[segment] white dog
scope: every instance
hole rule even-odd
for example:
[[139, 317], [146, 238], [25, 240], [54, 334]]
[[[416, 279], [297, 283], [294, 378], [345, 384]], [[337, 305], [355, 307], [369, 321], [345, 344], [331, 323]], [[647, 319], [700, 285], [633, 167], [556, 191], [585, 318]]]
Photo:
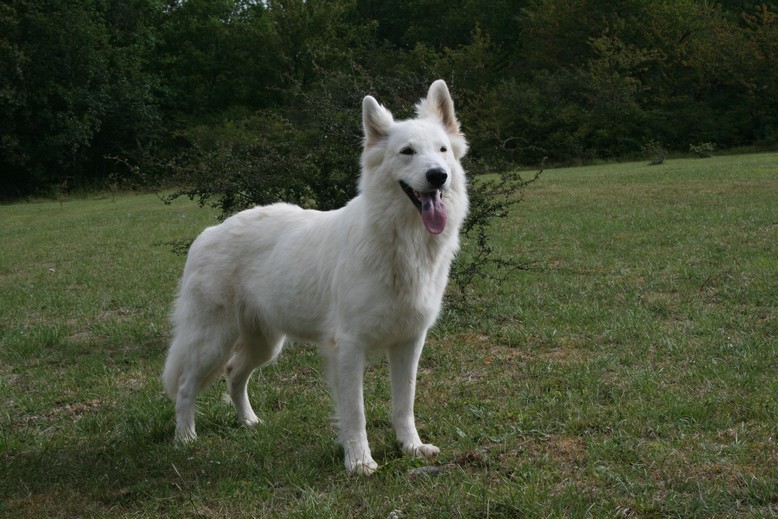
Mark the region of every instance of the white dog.
[[420, 441], [413, 414], [417, 367], [427, 332], [439, 313], [451, 262], [458, 249], [458, 233], [468, 208], [465, 174], [460, 163], [467, 147], [446, 83], [438, 79], [416, 107], [417, 118], [395, 122], [390, 112], [369, 95], [363, 99], [364, 145], [358, 195], [341, 209], [321, 212], [281, 203], [246, 210], [203, 232], [190, 247], [173, 316], [175, 331], [163, 374], [166, 391], [176, 402], [176, 440], [185, 442], [195, 439], [195, 397], [225, 369], [229, 393], [241, 423], [251, 426], [259, 422], [248, 400], [247, 384], [253, 370], [273, 360], [280, 352], [286, 336], [302, 341], [318, 343], [327, 363], [328, 377], [336, 409], [339, 440], [344, 449], [347, 471], [370, 475], [377, 467], [368, 445], [363, 398], [363, 377], [367, 354], [377, 350], [387, 353], [391, 373], [392, 421], [401, 449], [412, 455], [433, 456], [440, 452], [436, 446]]

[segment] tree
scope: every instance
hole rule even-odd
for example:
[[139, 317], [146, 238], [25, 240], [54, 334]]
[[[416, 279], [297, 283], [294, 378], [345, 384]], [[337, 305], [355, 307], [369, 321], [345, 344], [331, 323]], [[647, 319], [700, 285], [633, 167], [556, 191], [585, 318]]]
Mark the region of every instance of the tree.
[[[14, 0], [1, 8], [0, 21], [4, 29], [0, 46], [5, 70], [3, 76], [0, 141], [3, 151], [0, 167], [5, 173], [3, 196], [13, 196], [51, 185], [79, 184], [104, 176], [105, 152], [134, 144], [141, 133], [150, 131], [157, 120], [153, 88], [154, 81], [142, 76], [143, 45], [130, 34], [143, 25], [136, 20], [128, 32], [122, 32], [117, 4], [68, 0], [58, 0], [43, 4], [26, 0]], [[148, 4], [135, 3], [139, 13]]]
[[[688, 150], [690, 143], [715, 142], [719, 149], [744, 145], [775, 145], [778, 140], [777, 2], [705, 2], [698, 0], [494, 0], [424, 0], [419, 2], [358, 0], [53, 0], [43, 3], [30, 0], [8, 0], [0, 5], [0, 153], [2, 193], [6, 198], [68, 185], [104, 182], [118, 173], [107, 156], [122, 156], [127, 164], [162, 163], [216, 150], [245, 149], [254, 128], [267, 138], [259, 119], [279, 122], [302, 143], [310, 144], [309, 132], [327, 125], [312, 122], [310, 99], [330, 99], [317, 116], [345, 122], [351, 95], [373, 93], [399, 107], [437, 77], [445, 78], [460, 95], [459, 114], [470, 130], [471, 154], [479, 170], [549, 162], [564, 164], [604, 157], [634, 156], [646, 142], [660, 142], [671, 150]], [[341, 180], [352, 174], [339, 156], [324, 149], [314, 188], [346, 193]]]

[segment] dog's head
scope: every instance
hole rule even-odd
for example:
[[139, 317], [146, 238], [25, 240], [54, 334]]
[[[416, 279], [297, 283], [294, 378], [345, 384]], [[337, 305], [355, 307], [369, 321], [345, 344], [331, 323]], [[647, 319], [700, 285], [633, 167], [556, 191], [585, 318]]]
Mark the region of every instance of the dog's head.
[[[466, 206], [464, 173], [459, 162], [466, 153], [468, 145], [455, 114], [453, 102], [445, 82], [439, 79], [431, 85], [427, 97], [416, 105], [417, 118], [395, 122], [390, 112], [369, 95], [363, 101], [364, 152], [362, 158], [363, 168], [362, 189], [367, 181], [389, 181], [390, 185], [387, 189], [396, 189], [397, 193], [404, 192], [421, 216], [422, 222], [429, 233], [438, 234], [445, 230], [448, 219], [446, 199], [459, 204], [457, 223], [463, 218]], [[379, 179], [365, 179], [366, 175], [378, 175]]]

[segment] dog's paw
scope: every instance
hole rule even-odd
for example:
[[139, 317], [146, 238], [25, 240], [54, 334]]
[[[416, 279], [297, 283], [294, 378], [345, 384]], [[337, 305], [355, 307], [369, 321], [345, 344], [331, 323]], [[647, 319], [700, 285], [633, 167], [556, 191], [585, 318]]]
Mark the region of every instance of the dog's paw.
[[430, 444], [417, 444], [404, 447], [404, 451], [410, 455], [416, 457], [420, 457], [429, 458], [438, 456], [440, 453], [440, 449], [434, 445]]
[[369, 476], [377, 470], [378, 465], [373, 459], [367, 442], [353, 441], [347, 441], [343, 443], [344, 449], [344, 461], [345, 467], [348, 473], [364, 476]]
[[197, 435], [195, 431], [183, 430], [176, 430], [174, 441], [175, 445], [187, 445], [193, 443], [197, 439]]
[[368, 460], [362, 460], [350, 465], [347, 464], [347, 471], [351, 474], [362, 476], [371, 476], [378, 468], [378, 464], [374, 460], [370, 459]]
[[246, 426], [251, 428], [264, 423], [263, 421], [254, 414], [253, 415], [242, 417], [240, 420], [241, 423]]

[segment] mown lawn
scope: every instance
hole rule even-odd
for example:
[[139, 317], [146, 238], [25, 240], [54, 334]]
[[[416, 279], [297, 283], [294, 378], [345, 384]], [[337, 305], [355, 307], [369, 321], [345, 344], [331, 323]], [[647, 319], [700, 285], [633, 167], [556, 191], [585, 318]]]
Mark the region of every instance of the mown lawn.
[[166, 207], [152, 194], [0, 206], [0, 515], [11, 517], [383, 517], [667, 517], [772, 517], [778, 511], [778, 153], [669, 161], [660, 166], [631, 163], [545, 171], [510, 217], [497, 223], [498, 247], [527, 264], [500, 283], [483, 283], [471, 297], [472, 308], [462, 315], [447, 311], [428, 339], [420, 375], [416, 410], [422, 436], [443, 449], [434, 471], [415, 470], [427, 464], [401, 457], [389, 423], [388, 383], [383, 362], [370, 367], [367, 378], [368, 433], [381, 468], [371, 479], [346, 476], [330, 424], [330, 405], [315, 348], [297, 345], [255, 377], [251, 387], [255, 408], [266, 423], [254, 431], [238, 427], [232, 409], [221, 402], [223, 383], [202, 396], [199, 407], [197, 443], [190, 447], [173, 446], [173, 404], [164, 397], [159, 377], [170, 331], [167, 315], [184, 258], [171, 252], [170, 242], [190, 239], [215, 220], [215, 212], [184, 200]]

